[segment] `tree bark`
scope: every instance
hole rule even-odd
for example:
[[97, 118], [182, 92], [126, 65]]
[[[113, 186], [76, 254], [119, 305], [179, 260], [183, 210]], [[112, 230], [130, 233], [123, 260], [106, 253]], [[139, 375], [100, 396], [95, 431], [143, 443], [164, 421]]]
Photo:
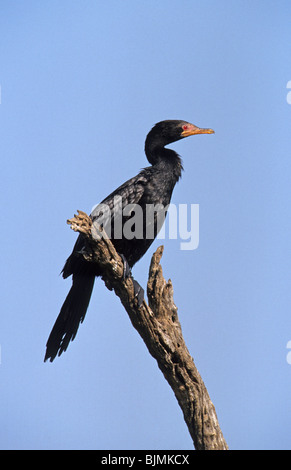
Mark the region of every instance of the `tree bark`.
[[173, 287], [171, 282], [164, 279], [160, 262], [163, 252], [163, 246], [160, 246], [152, 256], [147, 287], [148, 305], [145, 300], [140, 307], [134, 293], [133, 280], [132, 276], [123, 279], [123, 261], [104, 232], [96, 230], [90, 218], [83, 211], [78, 211], [78, 215], [68, 221], [72, 229], [83, 234], [86, 242], [86, 251], [83, 255], [86, 260], [102, 265], [104, 273], [102, 278], [106, 286], [119, 297], [133, 325], [144, 341], [150, 353], [156, 360], [161, 371], [174, 392], [182, 411], [196, 450], [227, 450], [228, 448], [219, 425], [215, 409], [202, 379], [187, 348], [183, 337], [176, 306], [173, 299]]

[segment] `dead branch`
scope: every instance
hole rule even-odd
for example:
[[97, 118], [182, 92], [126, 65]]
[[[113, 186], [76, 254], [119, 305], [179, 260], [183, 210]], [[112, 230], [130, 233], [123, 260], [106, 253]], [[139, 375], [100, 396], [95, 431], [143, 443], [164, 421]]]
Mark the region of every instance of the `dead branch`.
[[175, 394], [182, 411], [196, 450], [227, 450], [228, 448], [219, 425], [215, 409], [204, 384], [184, 341], [175, 303], [173, 299], [173, 287], [171, 282], [164, 279], [160, 262], [164, 247], [159, 247], [152, 257], [147, 288], [149, 305], [144, 300], [140, 308], [134, 294], [133, 277], [123, 278], [123, 261], [104, 232], [96, 230], [91, 220], [84, 212], [78, 211], [78, 215], [68, 221], [72, 229], [83, 234], [86, 241], [86, 251], [83, 255], [86, 260], [102, 265], [104, 273], [102, 278], [109, 289], [114, 291], [121, 301], [133, 325], [144, 341], [150, 353], [157, 361], [159, 367]]

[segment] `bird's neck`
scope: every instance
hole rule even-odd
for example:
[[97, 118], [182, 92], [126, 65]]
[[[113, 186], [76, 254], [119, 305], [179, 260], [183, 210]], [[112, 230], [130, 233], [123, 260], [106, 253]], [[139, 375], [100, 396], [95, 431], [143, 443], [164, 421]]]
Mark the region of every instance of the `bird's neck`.
[[148, 160], [152, 165], [171, 172], [175, 180], [178, 181], [181, 176], [181, 173], [183, 169], [182, 161], [178, 154], [174, 151], [170, 149], [167, 149], [163, 147], [153, 147], [145, 146], [145, 152]]

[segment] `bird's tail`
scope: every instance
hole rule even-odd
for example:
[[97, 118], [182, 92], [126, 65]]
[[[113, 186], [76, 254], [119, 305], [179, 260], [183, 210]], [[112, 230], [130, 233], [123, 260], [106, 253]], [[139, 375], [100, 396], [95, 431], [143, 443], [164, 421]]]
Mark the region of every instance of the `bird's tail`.
[[73, 275], [73, 283], [54, 325], [47, 342], [46, 347], [45, 361], [49, 358], [51, 363], [58, 353], [59, 357], [62, 352], [66, 350], [70, 341], [75, 339], [80, 323], [82, 323], [85, 317], [93, 289], [95, 277], [94, 275]]

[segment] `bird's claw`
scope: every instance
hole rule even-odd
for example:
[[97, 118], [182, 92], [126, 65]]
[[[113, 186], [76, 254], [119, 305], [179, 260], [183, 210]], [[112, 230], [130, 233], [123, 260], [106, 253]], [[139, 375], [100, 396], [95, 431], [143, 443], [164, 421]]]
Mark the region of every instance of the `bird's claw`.
[[144, 290], [137, 281], [133, 279], [134, 291], [135, 298], [137, 299], [138, 303], [138, 307], [141, 307], [142, 304], [144, 299]]

